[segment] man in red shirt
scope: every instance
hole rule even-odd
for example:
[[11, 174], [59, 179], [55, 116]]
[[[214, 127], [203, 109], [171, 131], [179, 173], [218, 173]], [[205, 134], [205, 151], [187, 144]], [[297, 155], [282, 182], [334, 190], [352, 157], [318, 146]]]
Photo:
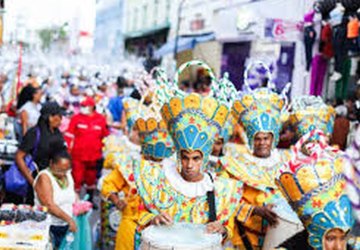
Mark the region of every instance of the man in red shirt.
[[73, 162], [72, 173], [75, 184], [75, 189], [79, 194], [82, 184], [85, 182], [87, 189], [87, 193], [90, 193], [91, 198], [96, 187], [97, 167], [97, 162], [101, 160], [102, 156], [102, 148], [103, 144], [102, 141], [109, 133], [106, 123], [105, 117], [95, 111], [95, 103], [94, 99], [90, 97], [86, 97], [86, 99], [81, 102], [80, 113], [75, 115], [72, 117], [67, 131], [65, 134], [65, 138], [68, 144], [71, 154]]

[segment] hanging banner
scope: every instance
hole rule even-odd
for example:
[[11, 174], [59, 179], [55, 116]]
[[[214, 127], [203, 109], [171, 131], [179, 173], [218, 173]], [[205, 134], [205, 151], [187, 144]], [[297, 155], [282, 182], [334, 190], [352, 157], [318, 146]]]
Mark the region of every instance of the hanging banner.
[[265, 37], [268, 38], [281, 41], [296, 41], [300, 39], [301, 39], [303, 27], [303, 23], [301, 22], [297, 22], [289, 21], [281, 19], [273, 19], [267, 18], [265, 21]]

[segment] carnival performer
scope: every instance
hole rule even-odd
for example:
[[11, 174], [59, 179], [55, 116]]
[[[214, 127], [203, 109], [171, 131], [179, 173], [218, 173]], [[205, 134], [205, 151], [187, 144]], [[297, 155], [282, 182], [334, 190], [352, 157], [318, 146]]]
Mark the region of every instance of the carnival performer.
[[[123, 154], [130, 158], [139, 159], [141, 158], [141, 150], [139, 133], [135, 125], [135, 121], [139, 116], [139, 101], [132, 98], [126, 98], [123, 100], [124, 112], [124, 117], [126, 116], [127, 127], [129, 132], [125, 135], [116, 131], [112, 130], [110, 135], [103, 140], [104, 146], [103, 150], [104, 164], [98, 186], [99, 191], [102, 192], [101, 215], [101, 247], [105, 248], [109, 247], [114, 248], [116, 244], [116, 241], [119, 225], [121, 218], [121, 212], [111, 200], [111, 199], [104, 195], [104, 191], [106, 191], [103, 187], [104, 179], [113, 171], [117, 168], [120, 159], [122, 159], [121, 155]], [[124, 191], [116, 192], [117, 188], [113, 186], [109, 187], [107, 183], [104, 187], [108, 186], [109, 190], [113, 189], [118, 195], [120, 199], [124, 197]]]
[[[108, 175], [104, 179], [102, 186], [102, 195], [113, 202], [118, 209], [122, 212], [122, 218], [117, 233], [115, 250], [122, 250], [134, 249], [135, 234], [138, 223], [139, 215], [143, 206], [136, 188], [133, 169], [142, 165], [145, 160], [149, 163], [152, 162], [160, 163], [165, 159], [171, 156], [174, 151], [174, 145], [170, 136], [166, 128], [165, 122], [161, 120], [160, 114], [142, 104], [143, 101], [139, 101], [136, 111], [131, 114], [126, 115], [132, 118], [136, 117], [130, 136], [135, 133], [139, 134], [141, 148], [141, 152], [133, 149], [135, 148], [128, 139], [125, 144], [129, 148], [125, 148], [123, 152], [119, 152], [113, 156], [113, 164], [114, 170]], [[125, 199], [120, 199], [117, 194], [122, 191], [125, 195]]]
[[349, 234], [354, 222], [350, 200], [344, 188], [346, 183], [343, 172], [345, 166], [351, 164], [343, 152], [328, 145], [329, 137], [332, 133], [333, 126], [334, 122], [335, 112], [332, 107], [325, 104], [320, 97], [308, 96], [302, 96], [292, 100], [292, 112], [290, 116], [290, 122], [296, 130], [296, 135], [300, 138], [293, 149], [292, 158], [280, 169], [276, 181], [277, 185], [301, 219], [309, 235], [308, 240], [309, 245], [315, 250], [350, 249], [358, 249], [358, 242], [354, 239], [349, 240]]
[[224, 124], [229, 114], [229, 108], [225, 103], [212, 97], [202, 97], [196, 93], [189, 94], [182, 92], [177, 86], [178, 75], [186, 68], [192, 65], [204, 66], [212, 78], [212, 86], [218, 84], [209, 67], [199, 61], [191, 61], [181, 66], [176, 75], [173, 85], [165, 81], [162, 82], [162, 92], [155, 93], [162, 104], [161, 113], [172, 137], [177, 151], [177, 162], [171, 162], [162, 165], [154, 162], [146, 162], [135, 169], [135, 178], [138, 191], [148, 210], [143, 212], [139, 220], [140, 230], [150, 225], [172, 225], [173, 223], [184, 222], [199, 224], [207, 224], [207, 232], [222, 234], [224, 238], [231, 238], [233, 229], [233, 215], [239, 203], [242, 192], [242, 183], [228, 179], [218, 177], [210, 173], [205, 173], [215, 138]]
[[[232, 240], [233, 245], [239, 249], [262, 249], [267, 228], [267, 226], [274, 227], [279, 223], [279, 216], [285, 219], [293, 220], [296, 223], [301, 223], [292, 212], [290, 207], [286, 205], [281, 211], [281, 216], [279, 209], [275, 209], [275, 204], [286, 203], [275, 184], [274, 180], [279, 167], [286, 162], [289, 156], [285, 151], [281, 153], [275, 148], [279, 140], [279, 134], [281, 130], [283, 117], [286, 116], [286, 98], [287, 86], [280, 96], [269, 87], [265, 88], [260, 88], [253, 90], [249, 87], [246, 93], [242, 93], [242, 96], [234, 101], [232, 112], [235, 120], [239, 122], [244, 127], [248, 141], [249, 151], [237, 151], [238, 147], [228, 147], [225, 156], [221, 158], [221, 162], [223, 170], [222, 176], [227, 176], [244, 182], [244, 192], [236, 218], [235, 236]], [[284, 241], [291, 236], [288, 231], [282, 235]]]

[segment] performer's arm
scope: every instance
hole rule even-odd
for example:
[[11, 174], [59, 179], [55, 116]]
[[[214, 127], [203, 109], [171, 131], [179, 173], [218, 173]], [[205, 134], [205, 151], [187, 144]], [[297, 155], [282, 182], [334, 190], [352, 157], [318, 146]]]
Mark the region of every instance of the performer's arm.
[[141, 209], [139, 218], [138, 223], [139, 225], [138, 230], [140, 231], [142, 230], [151, 224], [152, 220], [156, 217], [156, 215], [150, 212], [147, 209], [143, 208], [145, 209]]
[[102, 186], [101, 192], [104, 198], [112, 201], [113, 203], [117, 208], [121, 210], [126, 206], [126, 202], [122, 200], [119, 199], [118, 194], [124, 187], [126, 183], [121, 173], [116, 169], [114, 169], [110, 174], [105, 177]]

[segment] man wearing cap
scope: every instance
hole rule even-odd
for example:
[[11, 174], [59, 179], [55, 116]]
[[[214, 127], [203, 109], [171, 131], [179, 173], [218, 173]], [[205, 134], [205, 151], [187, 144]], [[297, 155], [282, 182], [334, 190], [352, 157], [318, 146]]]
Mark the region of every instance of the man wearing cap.
[[97, 170], [97, 163], [102, 157], [102, 141], [109, 133], [106, 124], [106, 120], [104, 116], [99, 114], [95, 111], [95, 103], [94, 99], [87, 97], [81, 102], [80, 113], [73, 116], [71, 120], [65, 136], [67, 142], [73, 159], [73, 176], [75, 184], [75, 189], [79, 194], [83, 182], [85, 182], [87, 187], [87, 191], [90, 195], [92, 197], [96, 182]]

